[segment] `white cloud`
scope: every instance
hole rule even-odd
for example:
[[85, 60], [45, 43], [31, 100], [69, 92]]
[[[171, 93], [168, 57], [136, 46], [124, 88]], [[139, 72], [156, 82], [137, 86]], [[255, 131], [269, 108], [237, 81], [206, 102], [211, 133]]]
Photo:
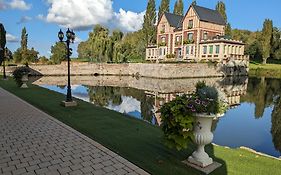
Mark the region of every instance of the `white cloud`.
[[141, 105], [140, 101], [139, 101], [136, 99], [132, 97], [121, 96], [123, 97], [121, 97], [122, 99], [122, 103], [119, 105], [115, 106], [111, 104], [106, 108], [117, 111], [121, 113], [128, 113], [138, 111], [136, 112], [141, 112]]
[[5, 2], [3, 1], [5, 0], [0, 0], [0, 10], [6, 9], [7, 6]]
[[69, 27], [74, 29], [79, 30], [87, 29], [97, 24], [104, 24], [108, 23], [108, 21], [112, 19], [113, 12], [112, 5], [112, 0], [85, 0], [81, 1], [73, 0], [49, 0], [50, 6], [48, 13], [46, 17], [46, 21], [56, 23], [64, 27]]
[[31, 8], [31, 4], [27, 4], [24, 0], [12, 0], [9, 4], [10, 8], [14, 9], [25, 10], [29, 10]]
[[77, 30], [84, 30], [91, 29], [94, 25], [99, 24], [104, 25], [111, 28], [119, 28], [123, 31], [134, 31], [138, 30], [142, 27], [144, 12], [138, 13], [127, 11], [120, 9], [118, 13], [115, 13], [112, 6], [114, 1], [110, 0], [85, 0], [81, 1], [73, 0], [48, 0], [49, 5], [48, 14], [44, 17], [41, 13], [37, 17], [38, 19], [46, 21], [46, 22], [55, 23], [63, 27], [68, 27]]
[[12, 35], [12, 34], [7, 33], [6, 36], [6, 41], [9, 42], [18, 42], [18, 41], [17, 37]]
[[22, 16], [21, 19], [16, 23], [19, 24], [25, 23], [32, 20], [32, 18], [28, 16]]
[[118, 23], [117, 23], [119, 28], [120, 27], [123, 31], [127, 31], [131, 32], [132, 31], [136, 31], [142, 28], [143, 21], [145, 13], [145, 11], [140, 13], [137, 13], [129, 11], [126, 12], [125, 10], [121, 9], [120, 8], [119, 13], [115, 13], [115, 15], [117, 19]]

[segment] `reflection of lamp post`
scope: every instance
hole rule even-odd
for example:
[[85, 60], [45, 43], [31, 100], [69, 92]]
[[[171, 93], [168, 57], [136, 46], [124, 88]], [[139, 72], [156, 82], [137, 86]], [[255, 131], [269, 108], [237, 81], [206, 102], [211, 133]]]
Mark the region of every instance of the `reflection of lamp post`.
[[75, 33], [72, 31], [71, 31], [68, 29], [66, 33], [66, 38], [68, 38], [64, 41], [63, 41], [64, 37], [64, 33], [60, 30], [58, 33], [58, 37], [60, 41], [60, 42], [65, 42], [67, 46], [67, 54], [68, 70], [68, 79], [67, 92], [66, 101], [62, 101], [64, 102], [62, 104], [66, 107], [72, 106], [76, 106], [77, 104], [76, 102], [72, 100], [71, 90], [70, 75], [70, 55], [72, 50], [69, 46], [71, 41], [71, 43], [73, 43], [75, 39]]

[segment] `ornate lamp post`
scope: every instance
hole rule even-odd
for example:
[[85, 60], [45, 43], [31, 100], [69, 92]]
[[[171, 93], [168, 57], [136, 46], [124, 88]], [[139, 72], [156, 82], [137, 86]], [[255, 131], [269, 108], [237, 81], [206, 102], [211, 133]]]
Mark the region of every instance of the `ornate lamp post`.
[[65, 42], [67, 46], [67, 55], [68, 73], [68, 79], [67, 92], [66, 101], [64, 101], [63, 100], [62, 105], [66, 107], [77, 106], [77, 104], [74, 100], [73, 102], [71, 91], [70, 74], [70, 54], [72, 50], [69, 46], [70, 46], [70, 43], [73, 43], [75, 39], [75, 34], [74, 32], [69, 30], [69, 27], [68, 30], [66, 32], [66, 40], [64, 41], [64, 33], [60, 30], [58, 33], [58, 37], [60, 41], [60, 42]]

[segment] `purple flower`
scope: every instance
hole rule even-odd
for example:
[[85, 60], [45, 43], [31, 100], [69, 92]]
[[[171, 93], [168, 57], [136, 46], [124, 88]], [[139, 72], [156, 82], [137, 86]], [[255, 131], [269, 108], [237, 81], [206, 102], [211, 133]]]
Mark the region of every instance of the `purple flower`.
[[196, 112], [196, 109], [195, 108], [191, 108], [192, 113], [193, 112]]
[[189, 108], [193, 108], [193, 105], [192, 104], [188, 104], [187, 107]]
[[196, 99], [195, 102], [197, 104], [201, 104], [201, 101], [198, 99]]

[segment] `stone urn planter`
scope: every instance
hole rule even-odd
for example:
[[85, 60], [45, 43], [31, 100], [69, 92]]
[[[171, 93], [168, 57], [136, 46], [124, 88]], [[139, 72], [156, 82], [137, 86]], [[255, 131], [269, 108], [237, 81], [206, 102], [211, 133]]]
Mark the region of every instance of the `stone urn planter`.
[[22, 75], [21, 81], [22, 83], [21, 88], [28, 88], [27, 84], [28, 80], [28, 74], [23, 74], [25, 75]]
[[213, 133], [211, 132], [212, 122], [217, 116], [218, 115], [211, 114], [213, 115], [203, 114], [196, 114], [196, 118], [194, 128], [194, 132], [195, 142], [197, 145], [197, 150], [193, 152], [191, 156], [188, 158], [188, 162], [194, 164], [203, 168], [213, 164], [213, 159], [209, 157], [210, 156], [206, 153], [204, 148], [205, 146], [206, 145], [211, 143], [213, 139]]

